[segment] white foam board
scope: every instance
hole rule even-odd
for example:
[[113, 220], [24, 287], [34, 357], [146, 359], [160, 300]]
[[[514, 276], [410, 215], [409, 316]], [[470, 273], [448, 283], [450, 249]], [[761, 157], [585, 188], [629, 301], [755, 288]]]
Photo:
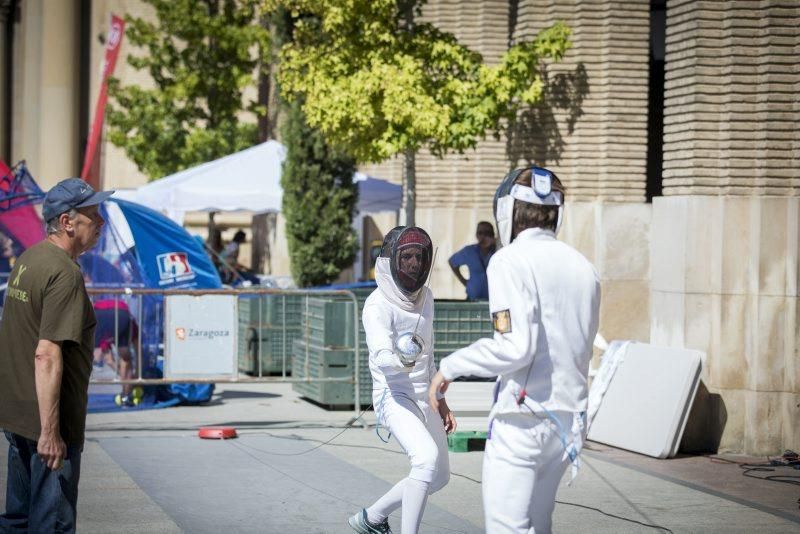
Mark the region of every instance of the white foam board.
[[641, 343], [630, 343], [623, 361], [617, 368], [590, 428], [588, 436], [591, 440], [658, 458], [672, 457], [676, 454], [699, 383], [703, 358], [703, 352], [688, 349], [659, 347]]

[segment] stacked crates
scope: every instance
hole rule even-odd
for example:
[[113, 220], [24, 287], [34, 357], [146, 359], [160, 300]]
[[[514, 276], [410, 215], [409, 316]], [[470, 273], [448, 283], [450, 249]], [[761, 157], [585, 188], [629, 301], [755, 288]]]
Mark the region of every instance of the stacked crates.
[[354, 386], [352, 379], [354, 372], [354, 320], [359, 325], [360, 369], [360, 404], [367, 405], [371, 403], [371, 379], [368, 367], [368, 358], [365, 335], [360, 318], [365, 300], [375, 288], [358, 288], [351, 290], [358, 300], [358, 309], [354, 315], [352, 300], [346, 297], [333, 296], [321, 297], [309, 297], [307, 304], [301, 311], [301, 336], [292, 346], [293, 376], [297, 378], [351, 378], [349, 382], [294, 382], [293, 389], [310, 400], [330, 407], [341, 406], [353, 406]]
[[[293, 376], [297, 378], [352, 378], [354, 374], [353, 320], [357, 320], [359, 325], [359, 400], [362, 407], [372, 403], [372, 381], [369, 369], [366, 337], [361, 320], [363, 304], [373, 289], [354, 291], [358, 301], [358, 311], [354, 317], [352, 301], [339, 297], [310, 297], [307, 306], [301, 309], [301, 334], [292, 345], [292, 361]], [[492, 336], [488, 302], [443, 301], [435, 301], [434, 334], [434, 357], [437, 365], [442, 357], [482, 337]], [[354, 397], [353, 384], [348, 382], [295, 382], [293, 389], [310, 400], [329, 407], [352, 406]]]
[[458, 349], [466, 346], [483, 337], [492, 337], [493, 331], [489, 309], [488, 301], [481, 301], [471, 302], [448, 300], [436, 300], [434, 311], [434, 355], [437, 367], [441, 359]]
[[259, 375], [258, 362], [261, 353], [261, 374], [266, 375], [284, 372], [284, 353], [285, 355], [285, 370], [287, 374], [291, 371], [292, 342], [301, 334], [301, 309], [305, 297], [301, 295], [261, 295], [241, 295], [238, 302], [239, 315], [238, 322], [238, 359], [240, 372], [255, 375]]

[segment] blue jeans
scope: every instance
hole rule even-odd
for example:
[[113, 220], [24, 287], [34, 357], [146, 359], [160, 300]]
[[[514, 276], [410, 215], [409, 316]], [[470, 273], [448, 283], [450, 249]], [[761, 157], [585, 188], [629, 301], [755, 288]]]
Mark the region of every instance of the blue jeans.
[[9, 442], [8, 457], [8, 472], [6, 500], [6, 512], [0, 516], [0, 533], [22, 532], [41, 533], [74, 533], [76, 526], [76, 511], [82, 446], [67, 446], [67, 455], [62, 468], [56, 471], [47, 468], [37, 453], [37, 443], [14, 433], [4, 431], [5, 435]]

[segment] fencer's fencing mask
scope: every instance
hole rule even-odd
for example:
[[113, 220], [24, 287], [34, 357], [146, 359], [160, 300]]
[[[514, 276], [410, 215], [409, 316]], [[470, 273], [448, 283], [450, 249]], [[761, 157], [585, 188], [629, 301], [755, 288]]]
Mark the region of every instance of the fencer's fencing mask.
[[429, 234], [419, 227], [406, 227], [400, 226], [391, 230], [385, 237], [381, 252], [381, 257], [389, 258], [392, 278], [396, 286], [403, 294], [410, 296], [414, 295], [425, 285], [432, 266], [433, 247]]
[[[501, 242], [503, 246], [509, 245], [512, 240], [515, 200], [545, 206], [558, 206], [558, 217], [555, 231], [557, 235], [561, 224], [563, 213], [563, 194], [559, 191], [554, 191], [552, 187], [554, 174], [545, 168], [535, 167], [517, 169], [506, 175], [497, 190], [494, 199], [494, 213]], [[515, 182], [523, 172], [528, 169], [531, 171], [531, 187], [526, 186]]]

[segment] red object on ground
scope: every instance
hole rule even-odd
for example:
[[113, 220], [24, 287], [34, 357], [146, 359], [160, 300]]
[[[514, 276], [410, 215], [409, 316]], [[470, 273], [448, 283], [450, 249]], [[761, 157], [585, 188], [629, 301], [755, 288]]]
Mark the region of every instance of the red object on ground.
[[235, 427], [223, 426], [217, 426], [213, 427], [201, 427], [198, 432], [198, 436], [203, 439], [230, 439], [238, 437]]

